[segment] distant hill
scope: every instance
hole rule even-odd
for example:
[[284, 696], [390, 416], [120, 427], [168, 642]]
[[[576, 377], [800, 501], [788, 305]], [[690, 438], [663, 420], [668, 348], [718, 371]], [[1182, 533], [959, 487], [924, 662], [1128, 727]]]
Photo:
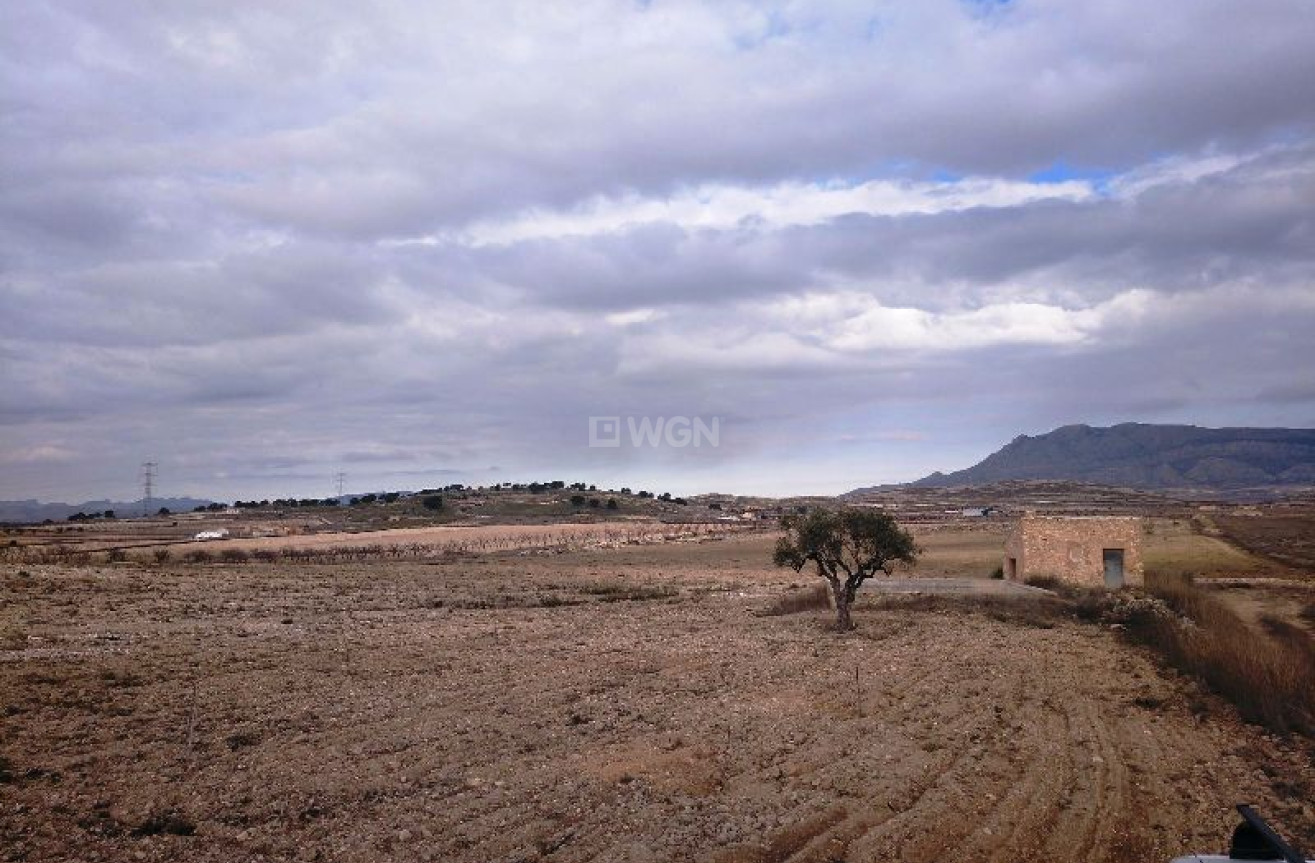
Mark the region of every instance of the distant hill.
[[[102, 513], [107, 510], [113, 510], [118, 517], [133, 517], [142, 515], [142, 501], [129, 502], [104, 500], [88, 501], [75, 505], [58, 502], [43, 503], [34, 499], [16, 501], [0, 501], [0, 523], [36, 523], [48, 519], [60, 521], [79, 512], [92, 513]], [[163, 506], [174, 512], [189, 512], [197, 506], [209, 504], [208, 500], [185, 498], [160, 498], [151, 500], [152, 514]]]
[[1014, 480], [1062, 480], [1141, 489], [1222, 491], [1242, 489], [1315, 486], [1315, 429], [1203, 428], [1194, 426], [1127, 423], [1106, 428], [1072, 424], [1039, 436], [1022, 435], [974, 466], [947, 474], [936, 472], [908, 485], [927, 488], [967, 486]]

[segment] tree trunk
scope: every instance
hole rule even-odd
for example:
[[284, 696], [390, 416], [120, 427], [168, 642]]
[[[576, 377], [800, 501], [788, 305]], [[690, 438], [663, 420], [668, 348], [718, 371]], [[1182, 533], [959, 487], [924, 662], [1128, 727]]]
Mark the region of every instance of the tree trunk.
[[837, 629], [843, 632], [851, 630], [853, 626], [850, 614], [850, 597], [845, 585], [839, 578], [830, 579], [837, 615]]

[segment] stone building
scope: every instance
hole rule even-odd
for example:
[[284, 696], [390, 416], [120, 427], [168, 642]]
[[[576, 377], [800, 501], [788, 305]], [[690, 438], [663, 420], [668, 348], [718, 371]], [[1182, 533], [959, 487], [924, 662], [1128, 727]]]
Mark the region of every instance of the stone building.
[[1113, 588], [1144, 583], [1141, 549], [1143, 531], [1141, 519], [1136, 517], [1069, 517], [1028, 515], [1021, 517], [1006, 543], [1003, 570], [1006, 579], [1021, 581], [1034, 576], [1048, 576], [1087, 586], [1103, 586]]

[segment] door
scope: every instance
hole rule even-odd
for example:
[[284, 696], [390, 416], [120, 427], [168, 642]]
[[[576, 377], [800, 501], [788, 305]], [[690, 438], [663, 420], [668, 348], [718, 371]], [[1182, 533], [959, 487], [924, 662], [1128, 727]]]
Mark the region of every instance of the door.
[[1104, 574], [1105, 586], [1109, 588], [1121, 588], [1124, 584], [1124, 549], [1103, 549]]

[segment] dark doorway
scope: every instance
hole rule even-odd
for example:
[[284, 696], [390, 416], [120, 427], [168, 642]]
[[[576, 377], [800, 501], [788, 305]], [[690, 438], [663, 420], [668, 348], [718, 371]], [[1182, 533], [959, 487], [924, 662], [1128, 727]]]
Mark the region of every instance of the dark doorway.
[[1124, 584], [1124, 549], [1103, 549], [1104, 580], [1106, 588], [1121, 588]]
[[1005, 577], [1009, 580], [1017, 580], [1017, 559], [1013, 557], [1008, 557], [1005, 570]]

